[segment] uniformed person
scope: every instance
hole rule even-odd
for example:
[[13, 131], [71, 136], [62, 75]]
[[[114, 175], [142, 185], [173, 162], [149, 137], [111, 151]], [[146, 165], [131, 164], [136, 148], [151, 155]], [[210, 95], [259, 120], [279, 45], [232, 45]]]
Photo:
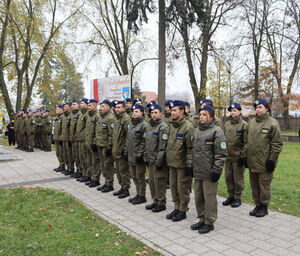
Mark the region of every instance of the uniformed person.
[[148, 210], [152, 210], [152, 212], [160, 212], [166, 209], [166, 190], [168, 174], [168, 171], [166, 163], [166, 152], [167, 138], [168, 126], [162, 119], [162, 109], [159, 105], [155, 104], [150, 107], [149, 111], [151, 114], [151, 118], [148, 125], [146, 133], [144, 161], [149, 165], [149, 184], [151, 195], [153, 202], [145, 207]]
[[[200, 101], [201, 107], [202, 109], [205, 105], [209, 105], [213, 107], [213, 101], [210, 99], [204, 98], [206, 99], [204, 99]], [[221, 127], [223, 130], [223, 125], [222, 121], [219, 117], [215, 116], [215, 123], [216, 125]]]
[[19, 121], [19, 133], [20, 149], [24, 151], [27, 149], [26, 140], [27, 134], [26, 127], [26, 123], [27, 111], [23, 110], [22, 109], [21, 116], [21, 117]]
[[27, 148], [27, 152], [33, 152], [34, 142], [34, 133], [35, 125], [34, 120], [32, 116], [32, 110], [29, 109], [27, 112], [26, 123], [26, 134]]
[[113, 186], [114, 178], [114, 165], [112, 155], [112, 138], [113, 130], [116, 120], [116, 119], [111, 109], [112, 103], [108, 100], [104, 100], [101, 104], [100, 115], [97, 123], [96, 130], [96, 143], [98, 147], [99, 158], [100, 162], [100, 171], [105, 179], [105, 184], [97, 188], [97, 190], [106, 193], [114, 190]]
[[278, 122], [270, 116], [270, 105], [266, 99], [260, 99], [254, 102], [254, 107], [256, 111], [256, 117], [249, 122], [248, 127], [248, 131], [247, 162], [249, 170], [249, 175], [253, 199], [256, 206], [250, 213], [251, 216], [262, 217], [268, 214], [268, 206], [271, 196], [271, 182], [273, 177], [273, 173], [276, 167], [278, 158], [283, 146], [281, 131]]
[[62, 130], [61, 139], [63, 148], [62, 153], [63, 153], [62, 158], [64, 159], [65, 167], [66, 165], [66, 170], [61, 173], [64, 173], [69, 172], [71, 169], [70, 154], [71, 156], [71, 148], [69, 145], [69, 140], [70, 126], [71, 116], [70, 111], [70, 107], [71, 103], [70, 102], [66, 102], [63, 106], [64, 107], [63, 110], [64, 111], [62, 117]]
[[191, 114], [190, 113], [190, 104], [188, 102], [184, 102], [185, 109], [185, 113], [184, 115], [186, 119], [186, 120], [190, 122], [192, 126], [196, 127], [196, 124]]
[[86, 121], [88, 113], [88, 99], [83, 97], [80, 101], [80, 113], [78, 119], [76, 131], [77, 133], [77, 137], [79, 144], [79, 152], [80, 164], [81, 170], [74, 175], [75, 179], [76, 177], [78, 182], [86, 182], [90, 179], [88, 178], [92, 175], [87, 171], [89, 171], [87, 167], [87, 151], [85, 141], [85, 137]]
[[[133, 102], [133, 105], [140, 105], [144, 106], [144, 103], [142, 99], [140, 98], [135, 98]], [[149, 117], [147, 113], [145, 111], [143, 115], [145, 121], [146, 121], [148, 122], [150, 118]]]
[[253, 119], [254, 119], [256, 115], [256, 111], [251, 111], [248, 115], [248, 122], [249, 122]]
[[245, 164], [247, 145], [247, 124], [242, 118], [242, 109], [240, 103], [232, 103], [228, 108], [230, 115], [229, 120], [225, 124], [224, 130], [227, 141], [228, 147], [228, 156], [225, 165], [225, 179], [228, 193], [228, 197], [223, 203], [224, 206], [230, 205], [234, 208], [241, 206], [241, 200], [242, 192], [244, 188], [244, 178]]
[[14, 132], [15, 130], [15, 137], [17, 145], [16, 149], [20, 149], [20, 131], [19, 129], [21, 116], [21, 112], [22, 111], [18, 110], [15, 117]]
[[85, 137], [85, 141], [87, 152], [87, 163], [88, 173], [91, 175], [90, 178], [85, 184], [89, 186], [90, 187], [96, 187], [100, 185], [99, 179], [101, 174], [100, 171], [100, 163], [98, 151], [98, 148], [96, 144], [96, 127], [99, 117], [98, 110], [97, 112], [97, 107], [98, 101], [95, 99], [90, 99], [88, 105], [88, 113], [86, 122]]
[[125, 101], [114, 101], [115, 108], [114, 106], [115, 112], [116, 122], [113, 129], [113, 142], [112, 153], [115, 164], [116, 172], [118, 181], [121, 187], [119, 190], [113, 193], [114, 196], [118, 196], [120, 198], [125, 198], [130, 195], [129, 191], [130, 185], [130, 174], [127, 162], [123, 158], [123, 154], [125, 149], [127, 136], [129, 127], [131, 123], [129, 115], [125, 112]]
[[69, 139], [71, 146], [72, 151], [71, 166], [73, 166], [73, 173], [71, 170], [68, 174], [67, 172], [66, 175], [71, 175], [69, 176], [74, 177], [75, 175], [75, 168], [74, 163], [76, 166], [76, 172], [79, 172], [81, 168], [80, 166], [79, 149], [79, 144], [77, 136], [77, 125], [79, 114], [79, 105], [77, 101], [76, 100], [72, 100], [71, 103], [71, 111], [70, 130], [70, 135]]
[[35, 148], [41, 149], [42, 147], [42, 123], [41, 110], [37, 110], [36, 112], [35, 123]]
[[186, 218], [186, 213], [190, 199], [190, 192], [192, 181], [192, 144], [191, 139], [194, 132], [194, 127], [184, 118], [185, 108], [183, 101], [175, 101], [170, 103], [172, 119], [168, 131], [168, 139], [166, 151], [167, 164], [169, 167], [170, 183], [172, 198], [174, 205], [174, 210], [170, 213], [165, 217], [174, 221], [180, 221]]
[[206, 105], [200, 110], [199, 123], [193, 134], [193, 148], [192, 152], [193, 164], [193, 172], [195, 180], [195, 203], [199, 222], [191, 226], [191, 230], [197, 230], [201, 234], [208, 233], [214, 229], [214, 225], [213, 225], [217, 218], [217, 191], [218, 181], [221, 175], [222, 171], [227, 155], [227, 147], [226, 138], [222, 129], [214, 123], [214, 111], [213, 107]]
[[41, 132], [42, 142], [42, 148], [40, 148], [46, 152], [50, 152], [51, 150], [51, 140], [52, 124], [50, 119], [49, 114], [50, 111], [46, 109], [46, 110], [43, 111], [42, 118], [42, 128]]
[[170, 103], [172, 102], [171, 100], [167, 100], [164, 104], [164, 112], [163, 117], [162, 117], [164, 122], [168, 125], [170, 125], [168, 124], [172, 121], [171, 110]]
[[126, 146], [124, 152], [124, 160], [129, 162], [128, 163], [131, 177], [135, 183], [136, 189], [136, 196], [129, 199], [129, 202], [133, 204], [140, 204], [146, 202], [146, 196], [145, 198], [146, 188], [146, 180], [145, 178], [146, 166], [144, 161], [145, 139], [147, 124], [143, 117], [144, 113], [144, 107], [136, 103], [132, 108], [132, 115], [130, 128], [129, 128], [127, 137]]
[[57, 104], [55, 109], [56, 113], [56, 117], [54, 120], [54, 138], [53, 136], [56, 154], [59, 164], [59, 166], [53, 170], [57, 172], [65, 171], [65, 163], [63, 158], [63, 154], [62, 152], [63, 148], [61, 139], [62, 129], [62, 121], [63, 109], [63, 105], [59, 104]]
[[132, 111], [131, 113], [131, 109], [133, 105], [132, 103], [132, 99], [130, 98], [126, 98], [125, 101], [125, 106], [126, 112], [131, 118]]

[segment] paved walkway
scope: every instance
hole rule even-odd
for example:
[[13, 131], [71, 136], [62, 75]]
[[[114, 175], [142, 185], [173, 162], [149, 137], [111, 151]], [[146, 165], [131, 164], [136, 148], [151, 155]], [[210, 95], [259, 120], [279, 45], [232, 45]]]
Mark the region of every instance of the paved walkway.
[[[215, 225], [215, 231], [205, 235], [201, 235], [196, 231], [190, 230], [189, 226], [197, 221], [193, 192], [191, 196], [190, 209], [187, 214], [187, 219], [177, 223], [166, 219], [165, 215], [172, 210], [171, 195], [169, 189], [167, 194], [168, 200], [167, 211], [159, 213], [154, 213], [144, 210], [145, 204], [135, 206], [128, 203], [127, 199], [117, 199], [110, 193], [104, 194], [75, 181], [75, 180], [52, 171], [58, 165], [54, 152], [48, 153], [40, 151], [29, 153], [9, 148], [13, 152], [23, 158], [23, 160], [0, 162], [0, 187], [10, 187], [18, 185], [37, 185], [64, 191], [69, 193], [80, 200], [88, 207], [95, 211], [98, 215], [119, 227], [119, 228], [137, 238], [149, 246], [165, 255], [181, 255], [188, 256], [199, 255], [208, 256], [227, 255], [231, 256], [256, 255], [282, 255], [287, 256], [300, 255], [300, 218], [271, 211], [268, 216], [261, 219], [249, 216], [249, 212], [254, 206], [243, 204], [240, 208], [234, 209], [220, 205], [223, 199], [218, 197], [219, 205], [219, 217]], [[147, 198], [150, 203], [149, 188]], [[135, 194], [132, 187], [131, 195]], [[119, 189], [117, 183], [114, 189]]]

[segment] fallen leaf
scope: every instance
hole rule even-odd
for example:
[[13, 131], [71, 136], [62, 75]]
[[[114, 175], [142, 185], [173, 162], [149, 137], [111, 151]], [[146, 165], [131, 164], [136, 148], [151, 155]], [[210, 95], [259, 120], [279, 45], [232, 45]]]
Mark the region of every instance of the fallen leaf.
[[48, 226], [48, 230], [51, 231], [52, 227], [49, 223]]

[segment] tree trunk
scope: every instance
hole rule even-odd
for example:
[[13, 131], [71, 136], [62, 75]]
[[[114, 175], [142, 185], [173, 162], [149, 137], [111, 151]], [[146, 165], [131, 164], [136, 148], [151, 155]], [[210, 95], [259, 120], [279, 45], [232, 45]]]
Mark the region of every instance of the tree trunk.
[[203, 33], [202, 52], [200, 70], [201, 79], [200, 82], [200, 99], [206, 98], [206, 91], [207, 75], [207, 71], [208, 53], [208, 48], [209, 36], [209, 32], [204, 30]]
[[254, 101], [256, 101], [259, 97], [259, 62], [258, 58], [260, 57], [256, 57], [255, 60], [255, 72], [254, 77], [255, 75], [254, 84]]
[[165, 7], [165, 1], [163, 0], [159, 0], [159, 25], [158, 32], [159, 36], [158, 55], [159, 62], [158, 60], [158, 104], [162, 106], [164, 106], [163, 105], [165, 101], [166, 81], [166, 26], [165, 22], [166, 18]]

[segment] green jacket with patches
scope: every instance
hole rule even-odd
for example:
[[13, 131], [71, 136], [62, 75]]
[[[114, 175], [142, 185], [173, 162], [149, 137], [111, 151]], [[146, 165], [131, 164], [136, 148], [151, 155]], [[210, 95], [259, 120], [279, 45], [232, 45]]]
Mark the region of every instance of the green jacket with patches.
[[65, 142], [70, 140], [69, 139], [70, 127], [71, 115], [69, 111], [68, 112], [64, 112], [62, 115], [62, 129], [61, 140]]
[[165, 112], [164, 113], [162, 118], [164, 122], [165, 122], [168, 126], [172, 120], [171, 113]]
[[115, 115], [116, 119], [116, 122], [113, 129], [113, 144], [112, 151], [114, 160], [115, 159], [120, 159], [122, 156], [122, 152], [125, 150], [127, 137], [128, 131], [129, 128], [131, 123], [129, 115], [124, 111], [124, 112]]
[[26, 132], [26, 119], [25, 117], [21, 117], [19, 121], [19, 125], [18, 129], [19, 127], [19, 131], [21, 135], [21, 136], [25, 136]]
[[56, 117], [54, 120], [55, 124], [54, 122], [54, 135], [53, 137], [54, 141], [59, 141], [61, 140], [62, 128], [62, 118], [63, 114], [61, 114], [57, 116]]
[[85, 136], [85, 143], [87, 148], [91, 149], [91, 145], [94, 144], [95, 144], [96, 128], [97, 123], [99, 118], [99, 115], [97, 110], [92, 110], [94, 111], [89, 111], [87, 117], [86, 121]]
[[155, 164], [158, 167], [162, 167], [164, 163], [166, 160], [166, 152], [167, 140], [168, 126], [161, 118], [157, 120], [150, 119], [149, 124], [147, 127], [146, 133], [145, 148], [145, 152], [144, 156], [145, 162], [147, 162], [151, 164]]
[[97, 145], [100, 147], [112, 148], [113, 140], [112, 142], [113, 129], [116, 122], [116, 118], [111, 110], [110, 110], [105, 113], [100, 113], [96, 128], [96, 138], [95, 140]]
[[73, 110], [71, 111], [70, 122], [70, 129], [69, 140], [73, 142], [78, 141], [77, 130], [76, 132], [78, 119], [79, 117], [79, 113], [80, 115], [78, 108], [77, 110]]
[[193, 144], [192, 157], [194, 178], [197, 180], [204, 180], [210, 178], [211, 172], [215, 172], [221, 174], [226, 160], [227, 154], [227, 149], [226, 138], [222, 129], [213, 122], [203, 124], [199, 123], [197, 128], [195, 129], [193, 137]]
[[258, 117], [258, 115], [248, 123], [248, 136], [247, 157], [249, 170], [260, 173], [262, 172], [266, 172], [266, 162], [268, 159], [273, 161], [276, 163], [283, 146], [282, 137], [280, 127], [278, 123], [275, 119], [271, 117], [269, 113], [264, 114]]
[[237, 161], [238, 159], [246, 157], [247, 145], [247, 123], [240, 117], [234, 118], [230, 117], [228, 121], [225, 124], [224, 130], [227, 141], [227, 149], [228, 155], [227, 160], [233, 161]]
[[52, 126], [51, 121], [49, 116], [45, 116], [47, 117], [42, 117], [42, 134], [49, 135], [51, 134], [52, 130]]
[[80, 113], [79, 113], [77, 125], [76, 129], [76, 133], [77, 141], [81, 142], [85, 142], [85, 136], [86, 122], [88, 113], [88, 109], [86, 108], [82, 108], [81, 110], [80, 108]]
[[215, 122], [214, 122], [216, 126], [218, 126], [222, 128], [223, 130], [224, 128], [223, 123], [221, 119], [219, 117], [215, 116]]
[[30, 134], [33, 135], [35, 131], [35, 127], [34, 118], [31, 116], [27, 116], [26, 119], [25, 124], [26, 122], [25, 127], [26, 125], [26, 132], [28, 136]]
[[179, 120], [173, 120], [170, 124], [168, 131], [168, 139], [166, 151], [167, 166], [174, 168], [183, 168], [192, 166], [192, 143], [191, 139], [194, 132], [194, 128], [192, 126], [189, 121], [187, 121], [184, 117]]

